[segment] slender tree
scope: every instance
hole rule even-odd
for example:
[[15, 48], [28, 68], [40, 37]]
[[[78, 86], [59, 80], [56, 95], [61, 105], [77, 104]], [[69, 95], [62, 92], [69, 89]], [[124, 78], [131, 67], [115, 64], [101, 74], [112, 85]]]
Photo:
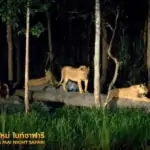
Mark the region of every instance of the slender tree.
[[10, 13], [12, 13], [12, 9], [11, 8], [12, 2], [11, 0], [7, 0], [7, 8], [8, 12], [7, 14], [7, 18], [6, 25], [7, 23], [6, 31], [7, 35], [6, 33], [7, 38], [8, 50], [8, 79], [11, 83], [13, 79], [13, 50], [12, 35], [12, 22], [11, 18], [12, 14]]
[[50, 13], [48, 11], [46, 12], [47, 22], [48, 36], [48, 41], [49, 55], [50, 68], [51, 70], [53, 58], [52, 47], [51, 33], [51, 24], [50, 17]]
[[101, 35], [102, 39], [101, 38], [102, 43], [102, 52], [101, 56], [102, 54], [101, 60], [102, 58], [102, 64], [101, 69], [102, 67], [101, 78], [101, 91], [105, 90], [104, 89], [104, 86], [107, 78], [107, 74], [108, 60], [107, 52], [108, 48], [107, 35], [106, 27], [105, 26], [103, 22], [101, 24], [101, 30], [102, 28], [101, 33], [102, 37]]
[[8, 79], [11, 83], [13, 79], [13, 48], [12, 44], [13, 46], [12, 41], [12, 28], [10, 24], [7, 24], [7, 30], [6, 28], [7, 32], [7, 37], [8, 51]]
[[95, 0], [95, 47], [94, 62], [94, 94], [95, 104], [100, 104], [101, 100], [100, 91], [100, 26], [101, 22], [100, 17], [100, 0]]
[[148, 22], [147, 20], [148, 25], [147, 28], [148, 26], [147, 31], [147, 42], [148, 40], [147, 45], [147, 62], [148, 76], [148, 87], [150, 91], [150, 0], [148, 0]]
[[27, 3], [26, 21], [26, 46], [25, 53], [26, 51], [25, 58], [25, 112], [28, 113], [30, 108], [29, 107], [29, 102], [28, 91], [28, 87], [29, 73], [29, 38], [30, 24], [30, 15], [29, 0]]

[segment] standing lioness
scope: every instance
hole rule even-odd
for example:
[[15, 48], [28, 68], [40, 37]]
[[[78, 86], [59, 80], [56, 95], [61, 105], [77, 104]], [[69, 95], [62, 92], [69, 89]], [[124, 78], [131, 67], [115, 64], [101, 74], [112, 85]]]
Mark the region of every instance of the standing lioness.
[[59, 87], [62, 83], [63, 84], [63, 88], [66, 92], [67, 91], [66, 86], [67, 82], [70, 80], [74, 81], [78, 83], [79, 91], [81, 93], [83, 93], [82, 85], [81, 83], [83, 80], [85, 85], [84, 92], [87, 92], [88, 84], [88, 77], [90, 69], [89, 67], [83, 65], [78, 68], [76, 68], [69, 66], [64, 66], [61, 70], [61, 79], [58, 85]]

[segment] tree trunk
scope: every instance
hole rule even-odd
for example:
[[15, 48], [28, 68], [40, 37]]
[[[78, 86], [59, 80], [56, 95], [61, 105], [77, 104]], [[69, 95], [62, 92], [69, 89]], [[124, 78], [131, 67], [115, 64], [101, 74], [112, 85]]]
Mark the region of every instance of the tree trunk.
[[16, 70], [17, 68], [16, 73], [17, 71], [16, 76], [16, 82], [19, 83], [21, 78], [21, 69], [20, 65], [21, 67], [20, 54], [20, 48], [17, 42], [16, 46], [17, 44], [16, 49]]
[[108, 61], [107, 56], [108, 58], [107, 53], [108, 48], [107, 37], [107, 32], [104, 24], [102, 22], [102, 68], [101, 83], [101, 91], [103, 91], [105, 82], [106, 82], [107, 74]]
[[148, 19], [149, 18], [145, 19], [144, 31], [143, 32], [143, 38], [144, 48], [147, 49], [147, 41], [148, 43], [147, 39], [148, 27]]
[[48, 45], [49, 51], [49, 55], [50, 67], [49, 65], [50, 69], [51, 70], [53, 58], [52, 48], [52, 44], [51, 33], [51, 27], [50, 16], [49, 12], [46, 12], [47, 20], [48, 36]]
[[13, 79], [13, 51], [12, 36], [12, 29], [10, 24], [9, 26], [9, 22], [8, 20], [7, 29], [7, 37], [8, 51], [8, 79], [11, 83]]
[[20, 53], [21, 49], [20, 48], [20, 38], [22, 37], [18, 37], [17, 34], [13, 34], [13, 38], [14, 44], [16, 50], [14, 54], [15, 54], [15, 64], [16, 62], [15, 67], [16, 71], [15, 78], [16, 82], [13, 84], [13, 88], [15, 88], [20, 84], [21, 76], [21, 68]]
[[26, 51], [25, 58], [25, 112], [28, 113], [30, 108], [29, 107], [29, 99], [28, 95], [29, 91], [28, 87], [29, 73], [29, 37], [30, 23], [30, 14], [29, 1], [27, 5], [26, 20], [26, 48], [25, 53]]
[[148, 76], [148, 87], [150, 91], [150, 0], [148, 2], [148, 35], [147, 33], [148, 37], [147, 36], [148, 40], [146, 41], [148, 41], [147, 46], [147, 62]]
[[95, 47], [94, 62], [94, 94], [95, 104], [99, 104], [101, 103], [100, 90], [100, 4], [99, 0], [95, 0]]

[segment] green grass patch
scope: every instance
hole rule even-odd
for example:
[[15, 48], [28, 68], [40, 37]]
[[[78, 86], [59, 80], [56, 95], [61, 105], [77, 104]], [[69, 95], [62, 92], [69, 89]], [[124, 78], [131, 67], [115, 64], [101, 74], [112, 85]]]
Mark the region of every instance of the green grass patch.
[[[41, 110], [37, 107], [33, 106], [31, 114], [26, 115], [24, 112], [24, 108], [20, 106], [21, 111], [12, 111], [12, 108], [7, 108], [6, 114], [1, 113], [0, 120], [0, 126], [1, 132], [9, 133], [15, 132], [19, 133], [23, 132], [26, 133], [45, 132], [45, 137], [46, 145], [45, 149], [55, 149], [62, 148], [70, 150], [77, 149], [101, 149], [105, 150], [114, 149], [145, 149], [146, 142], [150, 137], [150, 114], [146, 113], [140, 109], [119, 109], [113, 112], [106, 110], [108, 111], [103, 112], [102, 110], [94, 108], [73, 108], [69, 107], [57, 108], [55, 111], [49, 112]], [[40, 145], [32, 146], [30, 145], [28, 149], [36, 149]], [[3, 145], [3, 149], [5, 147], [9, 147], [9, 145]], [[38, 149], [44, 149], [43, 147]]]

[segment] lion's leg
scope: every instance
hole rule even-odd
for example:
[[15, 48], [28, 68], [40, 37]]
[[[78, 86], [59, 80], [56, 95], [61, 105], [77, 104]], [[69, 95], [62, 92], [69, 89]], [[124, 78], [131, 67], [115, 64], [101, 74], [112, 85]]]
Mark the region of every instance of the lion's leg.
[[51, 84], [51, 79], [47, 78], [45, 78], [45, 81], [49, 84]]
[[66, 85], [68, 81], [68, 79], [65, 79], [63, 83], [63, 87], [64, 91], [66, 91], [67, 93]]
[[83, 93], [83, 91], [81, 81], [78, 81], [79, 92], [82, 93]]
[[84, 87], [84, 92], [87, 92], [88, 84], [88, 80], [86, 80], [88, 79], [84, 80], [85, 88]]

